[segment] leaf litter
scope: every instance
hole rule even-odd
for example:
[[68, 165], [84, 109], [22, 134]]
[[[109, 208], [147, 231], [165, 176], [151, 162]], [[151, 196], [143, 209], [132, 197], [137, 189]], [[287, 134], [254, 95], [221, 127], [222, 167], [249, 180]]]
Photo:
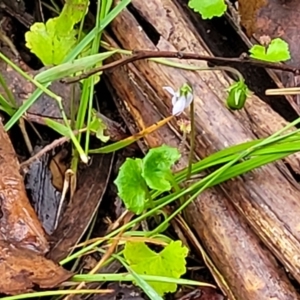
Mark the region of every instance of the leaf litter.
[[0, 206], [1, 210], [0, 227], [0, 258], [1, 262], [0, 267], [0, 293], [5, 294], [17, 294], [32, 291], [33, 287], [38, 286], [42, 288], [52, 288], [71, 277], [72, 273], [63, 269], [62, 267], [43, 257], [49, 248], [46, 236], [36, 215], [27, 197], [24, 184], [23, 179], [19, 172], [20, 167], [17, 158], [10, 140], [1, 123], [0, 124], [0, 138], [1, 142], [0, 153], [0, 197], [1, 201]]

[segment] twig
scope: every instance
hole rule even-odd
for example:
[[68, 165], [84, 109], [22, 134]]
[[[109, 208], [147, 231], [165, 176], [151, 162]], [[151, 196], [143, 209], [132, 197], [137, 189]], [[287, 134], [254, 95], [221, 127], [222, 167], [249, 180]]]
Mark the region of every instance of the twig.
[[70, 140], [70, 138], [65, 136], [64, 136], [60, 138], [53, 141], [53, 142], [46, 146], [37, 153], [31, 157], [27, 160], [20, 164], [20, 168], [23, 169], [28, 166], [33, 162], [36, 160], [37, 160], [46, 153], [51, 150], [61, 145]]
[[166, 58], [189, 59], [200, 60], [209, 62], [214, 65], [223, 65], [223, 66], [235, 64], [245, 64], [263, 68], [266, 68], [290, 72], [296, 75], [300, 75], [300, 69], [294, 66], [290, 66], [279, 63], [274, 63], [266, 62], [250, 58], [244, 55], [238, 58], [231, 58], [217, 57], [201, 55], [197, 53], [193, 53], [172, 51], [161, 51], [139, 50], [135, 50], [137, 51], [132, 51], [132, 55], [115, 61], [111, 63], [95, 68], [92, 70], [85, 72], [78, 76], [63, 80], [62, 81], [69, 84], [79, 81], [99, 72], [112, 69], [118, 67], [120, 67], [138, 60], [144, 59], [159, 58]]
[[[20, 164], [20, 168], [23, 169], [28, 166], [33, 162], [38, 159], [46, 153], [70, 140], [70, 137], [64, 136], [55, 140], [51, 143], [46, 146], [37, 153], [31, 157], [27, 160]], [[74, 134], [78, 134], [77, 133], [86, 131], [86, 128], [83, 129], [74, 131]]]
[[299, 95], [300, 93], [300, 88], [298, 87], [293, 87], [289, 88], [285, 88], [271, 89], [267, 89], [265, 93], [265, 94], [269, 96], [278, 95]]

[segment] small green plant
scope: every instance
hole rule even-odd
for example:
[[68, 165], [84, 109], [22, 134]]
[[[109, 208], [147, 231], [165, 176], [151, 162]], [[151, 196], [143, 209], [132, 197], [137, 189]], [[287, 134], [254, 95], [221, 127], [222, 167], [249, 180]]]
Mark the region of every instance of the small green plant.
[[67, 1], [59, 16], [48, 20], [45, 24], [38, 22], [33, 24], [30, 29], [25, 35], [26, 45], [42, 62], [46, 66], [53, 65], [57, 65], [63, 62], [64, 59], [77, 44], [77, 39], [78, 31], [73, 27], [81, 21], [87, 11], [88, 5], [88, 0], [73, 0], [71, 1]]
[[251, 49], [249, 50], [250, 54], [250, 57], [261, 60], [271, 62], [281, 62], [289, 60], [291, 58], [290, 56], [289, 45], [285, 41], [280, 38], [276, 38], [270, 41], [270, 42], [267, 46], [257, 45], [253, 45]]
[[157, 191], [163, 192], [171, 190], [174, 180], [171, 170], [171, 166], [181, 157], [179, 151], [175, 148], [170, 147], [166, 145], [161, 146], [150, 150], [143, 159], [137, 159], [127, 158], [123, 165], [121, 167], [118, 175], [115, 181], [115, 183], [118, 189], [118, 194], [123, 201], [127, 209], [137, 214], [141, 214], [145, 209], [154, 207], [153, 205], [149, 189], [150, 188]]
[[219, 17], [223, 15], [226, 11], [227, 10], [227, 6], [224, 0], [190, 0], [188, 4], [190, 8], [191, 8], [195, 11], [200, 13], [203, 19], [210, 19], [214, 17]]
[[[154, 275], [168, 277], [178, 279], [184, 274], [186, 273], [186, 261], [185, 259], [188, 253], [188, 249], [182, 245], [181, 241], [172, 241], [159, 253], [152, 250], [143, 242], [126, 242], [124, 252], [124, 256], [130, 266], [137, 274], [146, 275]], [[177, 288], [177, 283], [167, 283], [151, 281], [149, 283], [159, 295], [163, 295], [168, 292], [175, 292]]]

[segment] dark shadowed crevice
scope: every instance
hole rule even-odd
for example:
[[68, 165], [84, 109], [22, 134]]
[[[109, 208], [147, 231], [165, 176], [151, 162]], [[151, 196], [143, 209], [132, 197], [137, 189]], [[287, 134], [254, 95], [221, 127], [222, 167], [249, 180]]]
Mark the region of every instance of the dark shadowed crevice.
[[154, 45], [157, 45], [160, 39], [160, 35], [156, 29], [147, 21], [141, 16], [137, 10], [133, 5], [129, 5], [128, 8], [128, 9], [130, 12], [132, 14], [143, 29], [143, 30], [147, 35]]

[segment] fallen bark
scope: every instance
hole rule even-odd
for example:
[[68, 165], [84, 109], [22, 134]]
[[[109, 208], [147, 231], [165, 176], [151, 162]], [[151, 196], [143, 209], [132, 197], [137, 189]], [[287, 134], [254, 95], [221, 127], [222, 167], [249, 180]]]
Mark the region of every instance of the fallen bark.
[[48, 243], [46, 239], [45, 234], [37, 217], [27, 197], [22, 177], [19, 172], [19, 163], [12, 145], [8, 136], [3, 127], [2, 123], [0, 121], [0, 139], [1, 143], [0, 152], [0, 207], [1, 214], [0, 223], [0, 239], [1, 239], [13, 244], [40, 252], [45, 254], [48, 250]]
[[[170, 114], [170, 96], [163, 91], [162, 86], [171, 86], [175, 89], [188, 80], [194, 87], [196, 114], [196, 126], [198, 134], [196, 144], [196, 152], [201, 158], [227, 146], [240, 143], [255, 138], [250, 125], [254, 119], [258, 125], [268, 123], [267, 115], [271, 116], [273, 121], [278, 120], [279, 127], [286, 123], [280, 116], [273, 112], [254, 95], [247, 101], [246, 110], [251, 107], [248, 111], [249, 117], [243, 112], [231, 112], [226, 109], [224, 103], [227, 96], [225, 90], [230, 80], [221, 73], [204, 72], [196, 73], [171, 68], [147, 61], [140, 61], [122, 68], [126, 75], [120, 80], [120, 70], [106, 73], [111, 83], [112, 81], [119, 98], [126, 102], [126, 107], [140, 129], [157, 121], [151, 114], [155, 107], [163, 117]], [[289, 172], [281, 162], [264, 167], [221, 185], [224, 195], [216, 203], [223, 202], [226, 207], [232, 203], [247, 220], [251, 227], [299, 282], [299, 254], [300, 239], [297, 220], [300, 210], [298, 199], [300, 194], [296, 183], [292, 186], [283, 174]], [[113, 23], [112, 29], [121, 47], [129, 49], [150, 49], [186, 51], [207, 54], [199, 42], [200, 38], [195, 35], [190, 24], [184, 20], [176, 6], [170, 1], [155, 1], [147, 2], [135, 0], [133, 6], [156, 30], [159, 36], [156, 48], [134, 18], [128, 11], [124, 11]], [[237, 252], [239, 240], [239, 234], [232, 233], [225, 218], [228, 214], [235, 214], [234, 210], [221, 208], [217, 216], [209, 206], [210, 199], [215, 197], [213, 191], [201, 194], [203, 208], [198, 206], [200, 220], [205, 217], [210, 220], [217, 218], [222, 225], [211, 231], [210, 239], [218, 241], [222, 245], [229, 244], [233, 246], [226, 249], [220, 246], [213, 249], [209, 248], [207, 240], [204, 244], [211, 257], [221, 257], [223, 264], [217, 266], [225, 277], [234, 296], [239, 299], [266, 299], [267, 295], [262, 293], [268, 290], [270, 282], [249, 286], [249, 275], [244, 275], [256, 268], [249, 266], [239, 273], [243, 262], [255, 257], [248, 254], [243, 257], [243, 251]], [[155, 146], [164, 143], [172, 144], [167, 138], [167, 134], [154, 133], [147, 141], [148, 145]], [[262, 108], [260, 118], [251, 118], [251, 113], [256, 111], [257, 101], [260, 107], [268, 108], [267, 113]], [[299, 168], [299, 155], [289, 157], [289, 162], [295, 169]], [[203, 225], [194, 223], [194, 229], [204, 241]], [[265, 257], [261, 260], [266, 259], [264, 266], [273, 266], [273, 270], [277, 277], [275, 264]], [[195, 210], [188, 209], [188, 221], [192, 221]], [[169, 138], [179, 135], [176, 122], [171, 125], [176, 129]], [[271, 134], [272, 127], [264, 126], [264, 134]], [[140, 96], [133, 98], [133, 89], [139, 89]], [[278, 299], [289, 299], [284, 291]], [[279, 287], [269, 289], [270, 296]], [[222, 234], [218, 233], [217, 228], [224, 228]], [[249, 247], [256, 253], [255, 247], [250, 243]], [[236, 230], [247, 226], [242, 223]], [[194, 61], [197, 66], [205, 64]], [[125, 84], [127, 75], [130, 81]], [[228, 268], [234, 264], [237, 268]], [[288, 290], [292, 287], [287, 282]], [[257, 278], [260, 283], [261, 274]], [[240, 286], [236, 287], [238, 281]], [[275, 278], [272, 273], [271, 278]]]
[[23, 293], [31, 292], [38, 286], [39, 288], [50, 289], [58, 286], [58, 285], [72, 277], [73, 273], [65, 270], [60, 266], [42, 256], [32, 251], [18, 247], [4, 241], [0, 241], [0, 257], [1, 261], [0, 268], [0, 293], [17, 295]]

